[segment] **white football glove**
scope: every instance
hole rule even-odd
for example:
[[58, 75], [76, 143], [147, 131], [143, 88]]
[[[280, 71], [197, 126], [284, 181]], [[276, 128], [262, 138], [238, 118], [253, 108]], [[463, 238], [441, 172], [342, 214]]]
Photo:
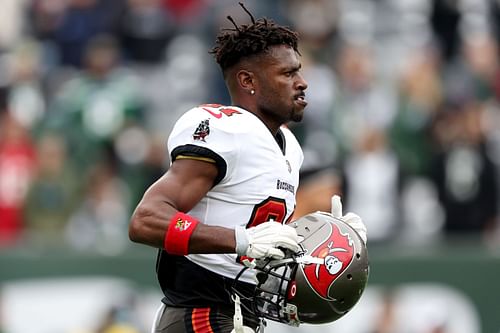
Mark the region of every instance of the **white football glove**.
[[350, 212], [345, 215], [342, 215], [342, 205], [340, 196], [334, 195], [331, 200], [331, 212], [332, 216], [340, 219], [348, 224], [357, 232], [366, 245], [367, 239], [367, 229], [360, 216], [354, 213]]
[[294, 252], [299, 251], [299, 237], [294, 228], [274, 221], [269, 221], [247, 229], [241, 226], [235, 227], [236, 253], [241, 256], [246, 256], [257, 259], [265, 258], [269, 257], [275, 259], [281, 259], [285, 257], [284, 253], [279, 247], [288, 249]]

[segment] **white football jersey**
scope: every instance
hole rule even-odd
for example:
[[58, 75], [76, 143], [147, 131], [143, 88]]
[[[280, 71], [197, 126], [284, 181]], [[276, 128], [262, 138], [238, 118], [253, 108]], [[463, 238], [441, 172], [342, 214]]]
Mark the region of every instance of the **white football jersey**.
[[[181, 156], [206, 157], [215, 161], [219, 170], [219, 177], [216, 184], [198, 204], [188, 213], [208, 225], [215, 225], [230, 228], [237, 226], [252, 226], [272, 219], [279, 222], [285, 222], [292, 218], [296, 202], [295, 197], [299, 181], [299, 172], [303, 159], [303, 155], [300, 145], [291, 131], [283, 125], [280, 130], [281, 147], [266, 125], [253, 113], [234, 106], [202, 105], [186, 112], [176, 123], [169, 137], [168, 146], [172, 161]], [[244, 266], [237, 262], [236, 254], [191, 254], [186, 257], [200, 266], [229, 278], [234, 278]], [[245, 272], [241, 279], [246, 282], [255, 283], [250, 272]]]

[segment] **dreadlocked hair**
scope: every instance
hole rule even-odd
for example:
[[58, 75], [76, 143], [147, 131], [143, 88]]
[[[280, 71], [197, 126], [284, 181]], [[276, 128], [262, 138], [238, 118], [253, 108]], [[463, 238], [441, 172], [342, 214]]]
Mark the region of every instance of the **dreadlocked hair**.
[[223, 29], [220, 34], [216, 37], [215, 45], [210, 51], [223, 71], [237, 63], [243, 58], [263, 52], [267, 51], [270, 46], [279, 45], [287, 45], [291, 47], [298, 53], [298, 34], [287, 27], [279, 25], [267, 18], [262, 18], [255, 20], [252, 14], [240, 3], [243, 8], [250, 16], [252, 24], [247, 24], [237, 25], [231, 16], [226, 17], [235, 27], [231, 29]]

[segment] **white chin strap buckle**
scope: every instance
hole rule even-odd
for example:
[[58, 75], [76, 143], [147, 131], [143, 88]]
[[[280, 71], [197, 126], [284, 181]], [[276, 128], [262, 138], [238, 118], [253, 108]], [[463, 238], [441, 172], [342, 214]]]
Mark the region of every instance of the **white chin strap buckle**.
[[232, 296], [233, 302], [234, 300], [235, 313], [233, 318], [234, 328], [231, 332], [232, 333], [255, 333], [254, 330], [247, 326], [243, 326], [243, 317], [241, 311], [240, 301], [240, 297], [238, 295], [234, 294]]

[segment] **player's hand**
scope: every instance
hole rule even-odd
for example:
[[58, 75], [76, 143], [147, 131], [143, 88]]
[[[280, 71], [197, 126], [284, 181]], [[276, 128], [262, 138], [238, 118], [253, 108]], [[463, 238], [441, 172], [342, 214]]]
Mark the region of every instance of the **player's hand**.
[[236, 253], [242, 256], [246, 256], [257, 259], [267, 258], [280, 259], [284, 258], [285, 254], [280, 248], [288, 249], [294, 252], [299, 251], [299, 237], [294, 228], [274, 221], [269, 221], [247, 229], [243, 227], [239, 226], [235, 228], [236, 248]]
[[351, 226], [359, 235], [363, 240], [366, 245], [367, 239], [367, 229], [360, 216], [354, 213], [350, 212], [345, 215], [342, 215], [342, 205], [340, 196], [334, 195], [331, 200], [331, 215], [342, 220]]

